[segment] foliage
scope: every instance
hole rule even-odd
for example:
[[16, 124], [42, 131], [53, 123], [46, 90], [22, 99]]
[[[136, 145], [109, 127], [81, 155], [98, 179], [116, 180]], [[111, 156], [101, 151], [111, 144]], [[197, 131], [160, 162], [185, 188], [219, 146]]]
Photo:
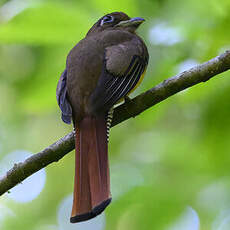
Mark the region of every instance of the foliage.
[[[230, 0], [205, 0], [201, 2], [197, 0], [142, 0], [112, 1], [98, 0], [76, 1], [72, 0], [64, 1], [0, 0], [0, 6], [0, 131], [0, 159], [16, 149], [22, 149], [37, 152], [49, 145], [72, 129], [62, 123], [55, 96], [55, 91], [58, 78], [65, 67], [65, 60], [69, 50], [82, 38], [92, 24], [105, 13], [113, 11], [123, 11], [132, 16], [141, 16], [147, 20], [138, 31], [146, 42], [150, 53], [150, 61], [145, 80], [134, 95], [147, 89], [180, 71], [191, 63], [201, 63], [215, 56], [229, 47]], [[229, 72], [219, 77], [179, 93], [137, 117], [126, 122], [112, 129], [110, 140], [110, 154], [113, 202], [106, 210], [106, 229], [143, 229], [172, 230], [174, 224], [178, 222], [190, 205], [190, 217], [198, 216], [201, 228], [190, 228], [196, 219], [185, 227], [175, 227], [175, 229], [229, 229], [226, 221], [228, 217], [230, 184], [229, 164], [230, 134], [229, 128], [230, 120], [230, 87]], [[31, 202], [22, 204], [12, 201], [5, 194], [0, 201], [0, 209], [11, 210], [15, 215], [0, 216], [0, 229], [9, 230], [13, 229], [36, 230], [61, 229], [57, 215], [61, 201], [73, 191], [74, 154], [72, 152], [61, 161], [46, 168], [46, 184], [39, 196]]]

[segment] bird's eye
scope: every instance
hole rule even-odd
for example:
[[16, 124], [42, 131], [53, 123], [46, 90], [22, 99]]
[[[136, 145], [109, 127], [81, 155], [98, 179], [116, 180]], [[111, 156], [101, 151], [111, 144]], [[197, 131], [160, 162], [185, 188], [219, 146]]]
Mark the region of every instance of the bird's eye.
[[101, 26], [106, 23], [109, 23], [114, 21], [114, 17], [109, 15], [107, 16], [106, 16], [102, 19], [100, 24]]

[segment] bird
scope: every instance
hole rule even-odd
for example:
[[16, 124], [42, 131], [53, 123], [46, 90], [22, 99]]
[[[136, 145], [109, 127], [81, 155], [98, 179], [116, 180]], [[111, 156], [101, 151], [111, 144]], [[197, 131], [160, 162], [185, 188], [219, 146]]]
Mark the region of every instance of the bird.
[[122, 12], [114, 12], [105, 15], [98, 20], [89, 30], [85, 37], [76, 44], [68, 54], [66, 62], [66, 67], [58, 82], [56, 93], [57, 101], [62, 113], [61, 117], [64, 122], [68, 124], [72, 122], [75, 130], [75, 173], [72, 212], [70, 219], [71, 224], [91, 219], [102, 213], [111, 201], [108, 149], [108, 143], [109, 131], [112, 120], [114, 106], [125, 98], [142, 82], [148, 64], [149, 56], [147, 48], [141, 37], [137, 35], [136, 30], [145, 20], [139, 17], [130, 18], [128, 15]]

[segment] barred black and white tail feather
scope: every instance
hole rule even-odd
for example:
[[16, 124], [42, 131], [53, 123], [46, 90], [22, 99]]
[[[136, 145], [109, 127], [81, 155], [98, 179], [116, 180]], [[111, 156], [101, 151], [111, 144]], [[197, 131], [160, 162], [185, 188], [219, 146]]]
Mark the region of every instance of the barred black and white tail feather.
[[109, 143], [109, 134], [112, 122], [113, 116], [113, 110], [114, 112], [113, 106], [109, 111], [107, 115], [106, 125], [107, 129], [106, 131], [107, 135], [107, 140]]

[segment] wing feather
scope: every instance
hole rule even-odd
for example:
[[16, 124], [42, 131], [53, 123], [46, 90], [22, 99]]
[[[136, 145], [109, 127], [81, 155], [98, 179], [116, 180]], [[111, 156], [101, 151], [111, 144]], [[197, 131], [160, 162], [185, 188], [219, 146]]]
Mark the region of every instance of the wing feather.
[[116, 103], [130, 92], [135, 86], [138, 82], [147, 64], [140, 56], [135, 55], [132, 59], [128, 68], [122, 76], [115, 76], [104, 69], [96, 87], [90, 98], [91, 107], [93, 112], [98, 112], [98, 113], [102, 112], [107, 111]]
[[67, 97], [67, 89], [66, 85], [67, 77], [67, 70], [65, 70], [62, 74], [59, 80], [56, 91], [56, 95], [58, 104], [62, 112], [62, 119], [65, 123], [69, 124], [71, 123], [72, 115], [72, 109]]
[[141, 64], [137, 64], [131, 73], [127, 77], [123, 77], [122, 81], [120, 83], [114, 90], [115, 91], [110, 92], [109, 98], [108, 96], [104, 104], [111, 102], [109, 103], [114, 103], [123, 97], [133, 88], [130, 87], [134, 84], [131, 83], [135, 82], [136, 79], [140, 77], [137, 75], [138, 71], [141, 67]]

